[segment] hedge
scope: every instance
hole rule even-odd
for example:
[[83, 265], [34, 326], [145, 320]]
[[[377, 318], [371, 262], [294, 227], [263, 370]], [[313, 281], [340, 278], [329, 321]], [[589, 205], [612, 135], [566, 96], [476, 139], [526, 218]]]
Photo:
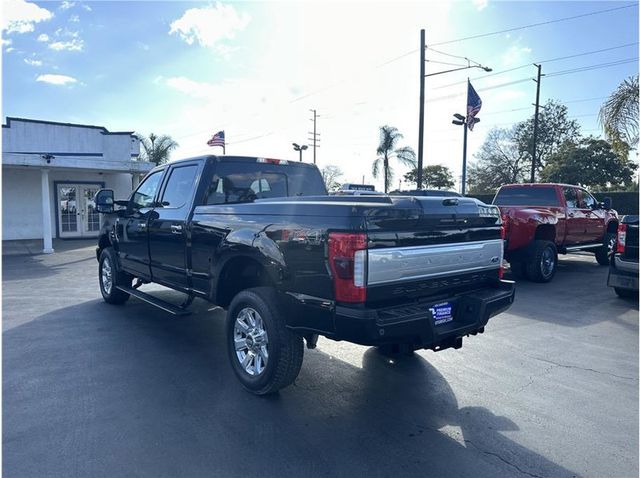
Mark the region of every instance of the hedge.
[[[631, 214], [639, 214], [639, 192], [594, 192], [592, 193], [598, 201], [603, 201], [605, 197], [610, 197], [612, 201], [612, 206], [620, 215]], [[493, 200], [494, 194], [472, 194], [467, 197], [473, 197], [490, 205]]]

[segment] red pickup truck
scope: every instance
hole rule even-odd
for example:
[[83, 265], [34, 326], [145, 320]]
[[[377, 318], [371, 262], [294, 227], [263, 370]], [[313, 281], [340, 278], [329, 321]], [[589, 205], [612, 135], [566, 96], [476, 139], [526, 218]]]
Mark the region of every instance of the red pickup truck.
[[552, 280], [557, 266], [557, 255], [586, 250], [594, 252], [597, 262], [602, 265], [608, 265], [610, 253], [614, 244], [619, 220], [616, 211], [612, 210], [610, 197], [600, 204], [587, 190], [577, 186], [561, 184], [538, 183], [504, 185], [498, 191], [492, 203], [500, 208], [506, 232], [505, 257], [510, 264], [513, 273], [516, 277], [525, 278], [535, 282], [548, 282]]

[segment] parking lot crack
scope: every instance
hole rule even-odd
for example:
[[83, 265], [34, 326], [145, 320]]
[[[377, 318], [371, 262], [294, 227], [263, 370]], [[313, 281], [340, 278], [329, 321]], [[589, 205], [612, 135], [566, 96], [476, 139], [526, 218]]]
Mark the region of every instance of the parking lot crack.
[[631, 377], [614, 374], [615, 373], [606, 372], [586, 367], [581, 367], [576, 365], [572, 365], [564, 364], [549, 360], [529, 355], [527, 356], [536, 360], [554, 365], [562, 368], [577, 369], [610, 376], [626, 380], [638, 381], [638, 377]]
[[504, 458], [500, 455], [496, 453], [484, 450], [470, 440], [464, 439], [465, 443], [469, 443], [471, 445], [479, 451], [486, 455], [494, 456], [504, 463], [515, 469], [522, 474], [532, 477], [537, 478], [545, 478], [543, 476], [528, 472], [522, 469], [517, 465]]

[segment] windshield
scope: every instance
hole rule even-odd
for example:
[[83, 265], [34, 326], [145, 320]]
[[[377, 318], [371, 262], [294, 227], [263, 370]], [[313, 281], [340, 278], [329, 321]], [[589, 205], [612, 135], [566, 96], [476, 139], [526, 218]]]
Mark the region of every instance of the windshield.
[[515, 187], [513, 188], [502, 188], [498, 193], [494, 199], [493, 204], [501, 206], [559, 206], [559, 202], [557, 196], [556, 191], [554, 187]]
[[242, 162], [226, 162], [219, 165], [208, 189], [205, 201], [206, 205], [248, 202], [258, 199], [298, 196], [314, 196], [327, 194], [325, 187], [320, 174], [317, 169], [304, 167], [292, 166], [261, 164]]

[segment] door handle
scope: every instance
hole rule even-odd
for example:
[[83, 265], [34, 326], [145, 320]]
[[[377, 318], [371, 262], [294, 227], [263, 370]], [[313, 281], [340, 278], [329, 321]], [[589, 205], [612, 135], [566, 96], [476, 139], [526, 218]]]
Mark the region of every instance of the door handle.
[[182, 234], [182, 226], [180, 225], [171, 225], [171, 230], [173, 234]]

